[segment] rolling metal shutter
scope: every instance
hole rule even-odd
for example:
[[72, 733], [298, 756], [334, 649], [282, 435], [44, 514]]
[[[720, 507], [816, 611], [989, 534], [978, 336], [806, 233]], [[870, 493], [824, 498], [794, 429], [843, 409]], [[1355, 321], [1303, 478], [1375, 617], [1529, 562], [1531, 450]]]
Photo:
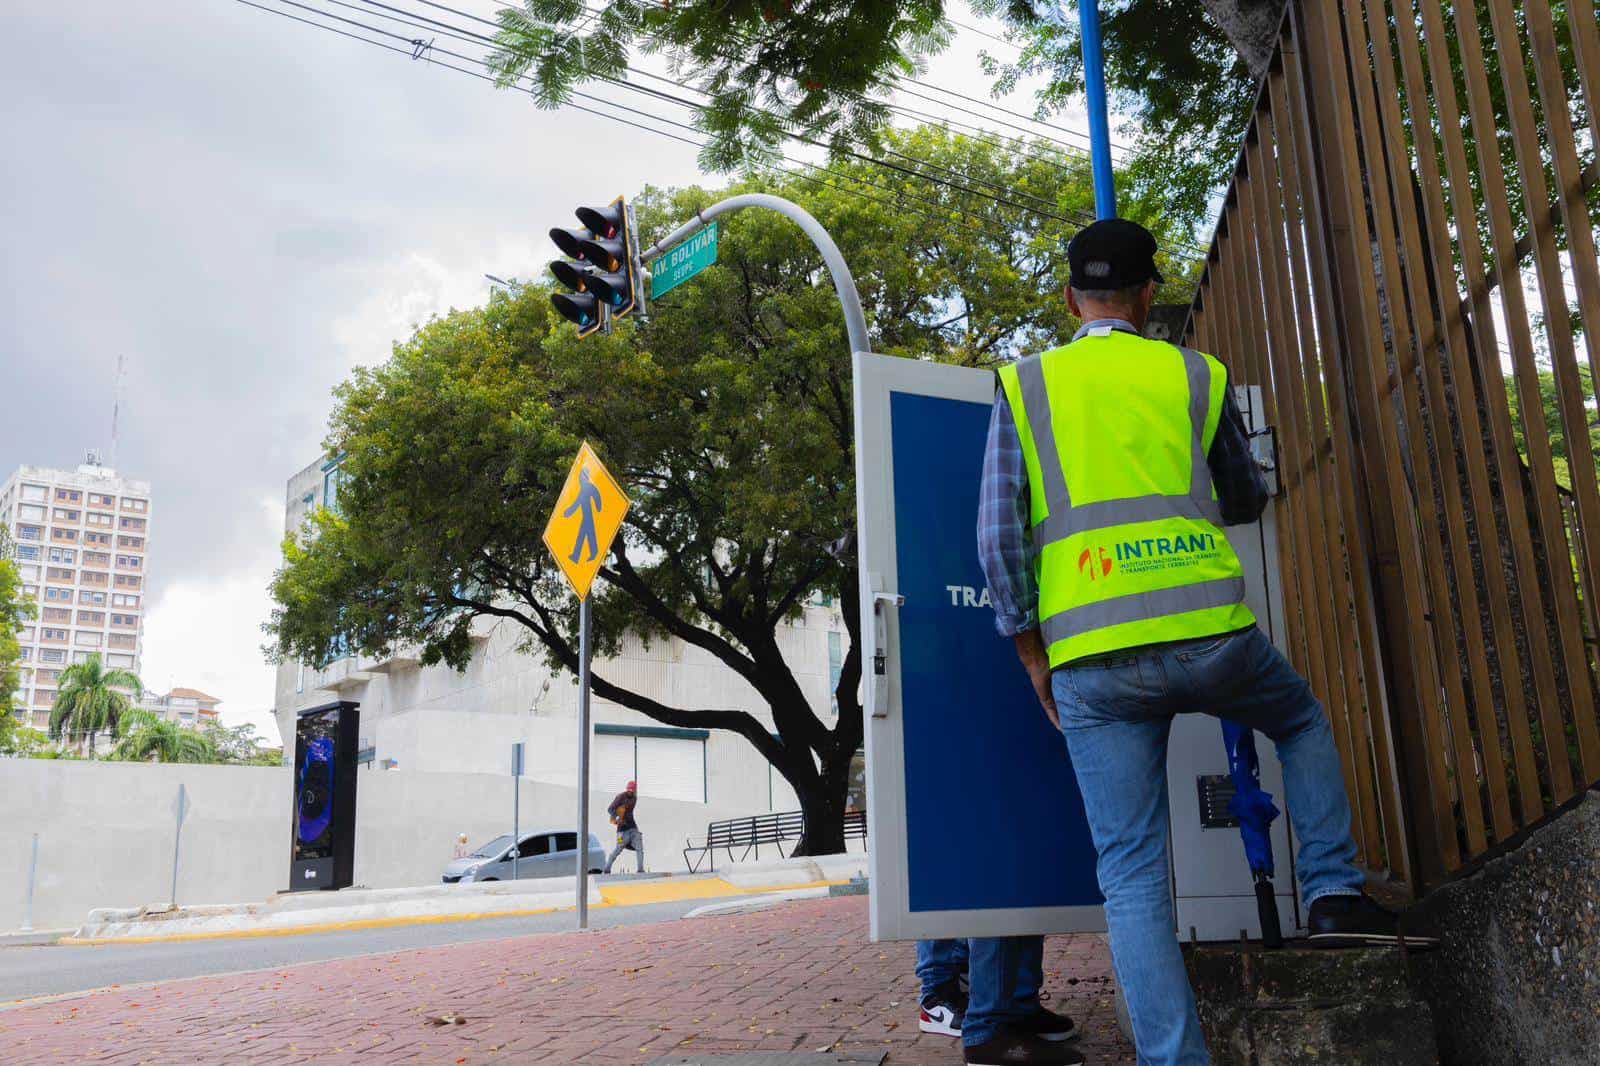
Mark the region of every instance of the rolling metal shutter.
[[602, 738], [620, 740], [633, 739], [636, 744], [637, 778], [641, 795], [651, 797], [697, 803], [706, 802], [705, 744], [702, 740], [673, 739], [642, 736], [637, 738]]
[[630, 736], [596, 735], [593, 739], [591, 762], [590, 789], [612, 795], [623, 790], [627, 781], [638, 779], [634, 747], [634, 738]]

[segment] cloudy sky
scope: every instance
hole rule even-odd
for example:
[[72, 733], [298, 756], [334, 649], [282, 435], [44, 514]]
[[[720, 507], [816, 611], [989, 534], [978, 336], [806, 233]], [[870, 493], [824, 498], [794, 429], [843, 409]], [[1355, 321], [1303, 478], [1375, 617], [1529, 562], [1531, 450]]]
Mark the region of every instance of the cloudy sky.
[[[701, 181], [693, 147], [575, 111], [541, 112], [520, 95], [228, 0], [178, 0], [152, 5], [97, 2], [72, 5], [21, 5], [8, 13], [8, 56], [0, 76], [0, 142], [7, 146], [0, 203], [0, 283], [9, 304], [0, 321], [0, 377], [7, 400], [0, 424], [0, 478], [21, 463], [72, 467], [89, 447], [109, 448], [115, 361], [128, 358], [118, 467], [124, 474], [152, 481], [151, 593], [143, 673], [151, 688], [190, 685], [220, 697], [227, 722], [250, 721], [274, 741], [272, 673], [259, 651], [269, 605], [264, 589], [277, 561], [287, 477], [318, 457], [333, 386], [355, 366], [384, 360], [391, 343], [432, 314], [484, 301], [488, 274], [532, 278], [554, 254], [544, 234], [577, 203], [641, 186]], [[1008, 55], [1007, 47], [963, 30], [925, 80], [978, 97], [987, 91], [976, 57], [980, 47]], [[596, 180], [588, 150], [629, 140], [622, 171]], [[377, 26], [382, 20], [320, 0], [304, 1]], [[489, 16], [494, 0], [457, 0], [451, 6]], [[955, 4], [955, 18], [993, 30]], [[1082, 129], [1079, 116], [1055, 120]], [[416, 0], [392, 0], [422, 13]]]

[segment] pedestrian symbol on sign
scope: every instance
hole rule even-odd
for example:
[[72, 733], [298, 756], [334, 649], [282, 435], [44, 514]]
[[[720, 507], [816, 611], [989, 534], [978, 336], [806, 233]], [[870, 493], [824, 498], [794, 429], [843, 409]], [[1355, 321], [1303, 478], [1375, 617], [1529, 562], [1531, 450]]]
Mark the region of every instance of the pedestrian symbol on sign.
[[603, 510], [603, 501], [599, 492], [594, 486], [587, 469], [579, 469], [580, 486], [576, 498], [562, 513], [562, 517], [569, 517], [581, 509], [582, 517], [577, 540], [569, 561], [575, 564], [580, 561], [579, 557], [585, 542], [589, 543], [589, 560], [595, 559], [598, 553], [598, 545], [595, 528], [594, 512]]
[[584, 442], [566, 478], [544, 533], [546, 547], [580, 599], [586, 599], [594, 578], [605, 561], [612, 543], [624, 520], [630, 501], [588, 444]]

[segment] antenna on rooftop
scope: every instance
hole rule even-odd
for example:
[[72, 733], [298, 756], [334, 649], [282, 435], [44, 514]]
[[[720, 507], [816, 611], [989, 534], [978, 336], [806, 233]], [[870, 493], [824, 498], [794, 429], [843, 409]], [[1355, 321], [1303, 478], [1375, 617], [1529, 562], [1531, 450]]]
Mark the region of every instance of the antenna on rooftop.
[[117, 367], [114, 389], [113, 408], [111, 424], [110, 464], [113, 469], [117, 468], [118, 461], [119, 433], [119, 416], [124, 384], [125, 368], [125, 355], [118, 354]]

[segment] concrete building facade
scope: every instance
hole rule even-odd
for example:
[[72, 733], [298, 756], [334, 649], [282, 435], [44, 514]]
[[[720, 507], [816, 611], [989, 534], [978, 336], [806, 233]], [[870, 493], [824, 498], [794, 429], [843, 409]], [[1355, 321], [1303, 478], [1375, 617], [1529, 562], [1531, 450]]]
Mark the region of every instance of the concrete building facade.
[[21, 630], [21, 681], [16, 700], [18, 716], [38, 729], [45, 726], [65, 667], [98, 653], [107, 667], [140, 671], [148, 578], [146, 563], [152, 517], [151, 488], [147, 481], [123, 478], [92, 459], [73, 471], [21, 465], [0, 487], [0, 523], [7, 528], [21, 575], [23, 594], [36, 605], [38, 617]]
[[[296, 711], [337, 698], [360, 702], [362, 761], [375, 768], [462, 773], [509, 773], [512, 743], [525, 742], [525, 776], [571, 788], [577, 781], [576, 679], [547, 665], [540, 650], [526, 648], [525, 633], [515, 622], [483, 618], [474, 623], [474, 654], [464, 673], [442, 665], [422, 668], [414, 650], [400, 649], [381, 659], [352, 655], [321, 667], [286, 662], [277, 672], [275, 712], [287, 760], [292, 760]], [[799, 809], [791, 787], [746, 740], [729, 732], [665, 727], [637, 712], [596, 697], [592, 702], [591, 789], [616, 791], [628, 780], [637, 780], [642, 797], [708, 805], [708, 809], [749, 813]], [[772, 727], [765, 703], [743, 679], [708, 652], [675, 639], [645, 642], [630, 636], [616, 656], [595, 661], [594, 674], [677, 708], [741, 708]], [[837, 717], [832, 698], [848, 639], [837, 606], [817, 602], [778, 632], [783, 652], [816, 713], [831, 728]], [[288, 481], [285, 530], [297, 531], [314, 508], [337, 505], [339, 470], [332, 462], [309, 465]]]

